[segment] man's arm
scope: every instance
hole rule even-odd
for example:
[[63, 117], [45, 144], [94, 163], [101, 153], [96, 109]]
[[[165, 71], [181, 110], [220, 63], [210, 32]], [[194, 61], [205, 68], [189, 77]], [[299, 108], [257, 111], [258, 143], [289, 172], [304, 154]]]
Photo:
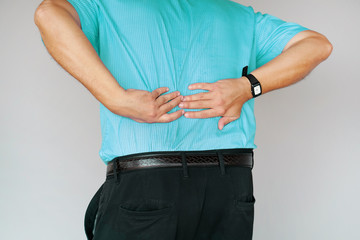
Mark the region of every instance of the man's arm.
[[[332, 45], [324, 35], [311, 30], [306, 30], [295, 35], [288, 43], [285, 47], [282, 53], [271, 61], [258, 68], [251, 73], [258, 79], [262, 87], [262, 94], [266, 93], [276, 89], [282, 88], [290, 85], [304, 78], [320, 63], [328, 58], [332, 51]], [[250, 90], [250, 84], [247, 79], [242, 80], [247, 83]]]
[[181, 109], [168, 115], [167, 113], [176, 106], [180, 101], [179, 91], [177, 91], [159, 96], [159, 95], [168, 91], [167, 87], [162, 87], [150, 92], [142, 90], [130, 89], [126, 90], [120, 86], [113, 76], [103, 63], [90, 42], [82, 30], [79, 16], [74, 7], [67, 0], [44, 0], [38, 7], [35, 12], [34, 21], [39, 29], [45, 46], [52, 57], [68, 72], [85, 86], [92, 94], [99, 101], [111, 111], [116, 114], [128, 117], [139, 122], [168, 122], [179, 118], [182, 114]]
[[[272, 60], [255, 70], [251, 73], [257, 78], [262, 86], [262, 93], [264, 93], [290, 85], [302, 79], [318, 65], [330, 55], [332, 51], [332, 46], [325, 36], [314, 31], [306, 30], [295, 35], [288, 43], [285, 47], [282, 53]], [[179, 106], [183, 108], [195, 109], [206, 108], [211, 109], [199, 111], [190, 111], [185, 113], [185, 117], [194, 118], [206, 118], [220, 116], [224, 116], [219, 120], [218, 127], [220, 130], [228, 123], [235, 120], [240, 117], [241, 109], [244, 103], [252, 98], [250, 81], [245, 77], [230, 79], [223, 79], [213, 83], [197, 83], [189, 85], [189, 89], [204, 89], [210, 91], [183, 97], [183, 101]]]
[[82, 31], [78, 14], [71, 4], [65, 0], [45, 0], [40, 4], [35, 13], [34, 20], [40, 31], [44, 43], [51, 56], [67, 71], [84, 85], [99, 101], [112, 108], [112, 97], [118, 92], [124, 95], [124, 90], [117, 82], [102, 62], [90, 42]]

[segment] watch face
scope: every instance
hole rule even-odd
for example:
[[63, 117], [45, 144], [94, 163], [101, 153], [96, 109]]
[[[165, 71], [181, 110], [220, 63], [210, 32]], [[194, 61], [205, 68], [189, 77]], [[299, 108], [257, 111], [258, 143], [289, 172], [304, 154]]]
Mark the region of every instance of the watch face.
[[255, 86], [254, 89], [254, 93], [255, 95], [259, 95], [261, 92], [261, 88], [258, 84], [258, 86]]

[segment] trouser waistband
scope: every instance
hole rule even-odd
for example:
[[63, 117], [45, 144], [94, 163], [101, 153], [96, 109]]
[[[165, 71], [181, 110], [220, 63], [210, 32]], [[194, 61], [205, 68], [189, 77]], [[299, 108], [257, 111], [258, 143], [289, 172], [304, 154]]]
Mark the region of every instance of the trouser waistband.
[[219, 165], [222, 174], [225, 174], [225, 165], [241, 166], [244, 167], [253, 168], [253, 149], [249, 148], [234, 148], [232, 149], [218, 149], [210, 150], [188, 151], [168, 151], [146, 152], [120, 156], [115, 158], [108, 163], [106, 173], [107, 177], [115, 174], [116, 178], [116, 173], [121, 172], [139, 169], [166, 167], [183, 167], [184, 173], [184, 177], [188, 176], [187, 166], [204, 166]]

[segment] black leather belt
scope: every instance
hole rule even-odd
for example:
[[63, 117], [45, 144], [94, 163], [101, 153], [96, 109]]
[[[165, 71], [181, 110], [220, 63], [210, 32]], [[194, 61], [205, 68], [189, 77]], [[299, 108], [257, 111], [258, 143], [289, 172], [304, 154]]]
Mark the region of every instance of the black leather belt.
[[197, 151], [172, 151], [150, 152], [139, 153], [116, 157], [107, 164], [107, 176], [114, 174], [114, 166], [116, 166], [116, 171], [120, 172], [138, 169], [157, 167], [180, 167], [185, 164], [188, 166], [196, 166], [219, 165], [221, 158], [223, 161], [224, 165], [233, 165], [253, 168], [253, 149], [245, 148], [238, 148], [234, 149], [221, 149]]

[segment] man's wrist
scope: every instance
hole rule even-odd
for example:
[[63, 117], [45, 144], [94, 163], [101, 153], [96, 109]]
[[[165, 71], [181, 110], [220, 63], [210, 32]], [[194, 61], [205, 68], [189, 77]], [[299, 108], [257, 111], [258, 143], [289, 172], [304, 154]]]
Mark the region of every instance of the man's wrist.
[[247, 101], [253, 98], [253, 97], [251, 89], [251, 84], [249, 80], [245, 77], [244, 76], [240, 78], [239, 77], [239, 81], [241, 85], [241, 93], [242, 95], [246, 100]]
[[114, 89], [112, 89], [111, 93], [108, 94], [109, 97], [107, 107], [110, 111], [118, 115], [124, 116], [122, 115], [126, 114], [123, 112], [126, 111], [126, 107], [125, 104], [127, 103], [126, 98], [126, 91], [124, 88], [120, 87]]

